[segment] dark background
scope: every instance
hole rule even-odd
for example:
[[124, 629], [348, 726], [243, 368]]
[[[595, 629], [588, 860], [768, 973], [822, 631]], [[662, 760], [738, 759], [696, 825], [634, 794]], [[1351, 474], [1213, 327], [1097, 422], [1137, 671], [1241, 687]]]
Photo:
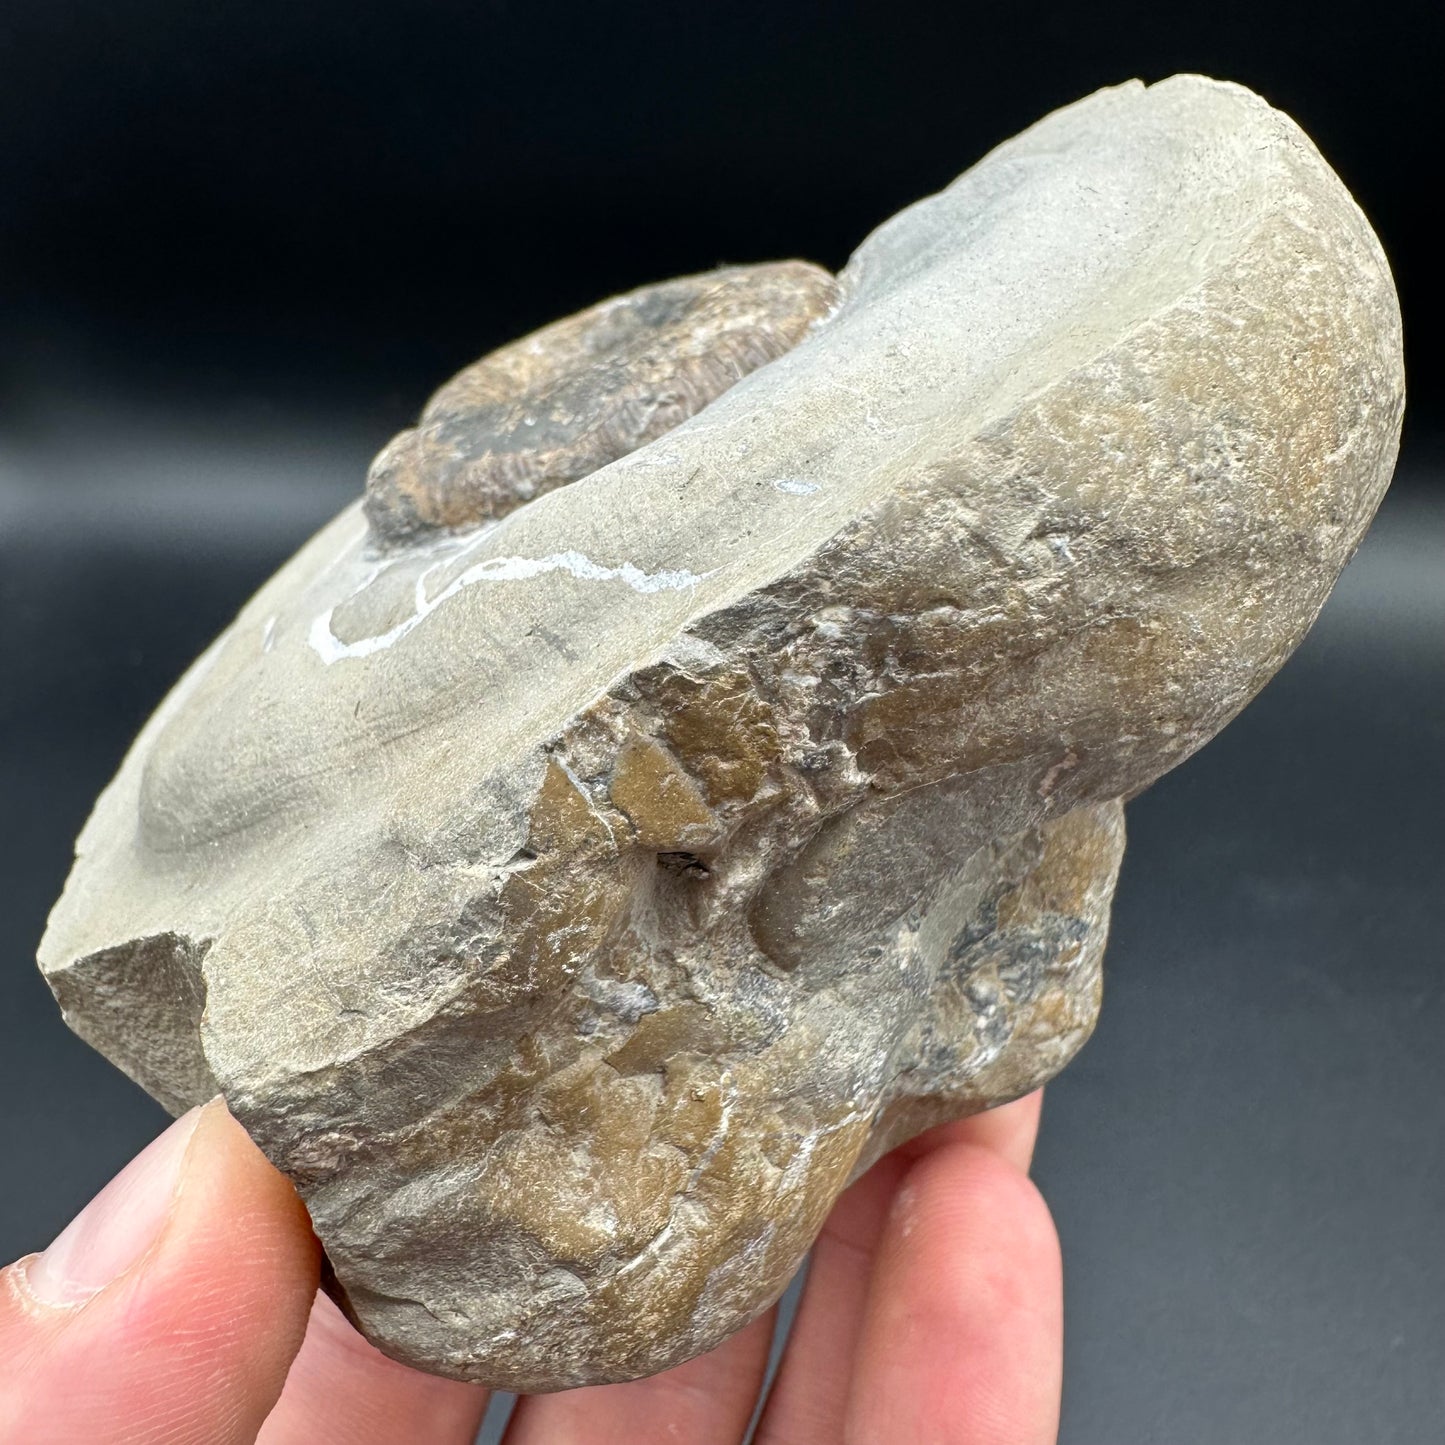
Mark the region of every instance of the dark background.
[[1308, 643], [1255, 705], [1206, 751], [1133, 805], [1100, 1033], [1051, 1091], [1036, 1171], [1061, 1223], [1068, 1269], [1069, 1357], [1063, 1438], [1070, 1445], [1431, 1445], [1445, 1437], [1445, 1210], [1441, 955], [1445, 457], [1440, 335], [1442, 29], [1438, 4], [1110, 3], [1087, 7], [848, 4], [251, 3], [183, 0], [0, 2], [0, 1162], [0, 1258], [37, 1248], [162, 1122], [155, 1106], [65, 1032], [30, 960], [87, 808], [163, 691], [265, 576], [359, 487], [369, 457], [448, 373], [500, 341], [616, 290], [717, 264], [799, 254], [836, 266], [882, 217], [946, 182], [995, 142], [1098, 85], [1192, 69], [1246, 82], [1299, 119], [1356, 194], [1392, 257], [1405, 311], [1411, 403], [1400, 475], [1375, 529]]

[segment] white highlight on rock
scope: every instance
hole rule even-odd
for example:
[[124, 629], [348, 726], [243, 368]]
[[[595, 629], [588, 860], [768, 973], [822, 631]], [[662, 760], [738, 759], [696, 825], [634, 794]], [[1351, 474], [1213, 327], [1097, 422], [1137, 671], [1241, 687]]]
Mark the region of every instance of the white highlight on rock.
[[[333, 607], [315, 618], [308, 632], [308, 643], [327, 666], [342, 659], [364, 657], [386, 649], [413, 630], [434, 610], [469, 586], [486, 581], [524, 580], [553, 571], [563, 570], [580, 579], [594, 581], [620, 580], [641, 594], [684, 590], [699, 585], [711, 573], [699, 574], [680, 569], [648, 573], [627, 562], [615, 567], [599, 564], [577, 550], [569, 550], [537, 558], [514, 556], [488, 559], [464, 570], [434, 597], [427, 597], [426, 581], [434, 567], [422, 573], [415, 586], [413, 614], [386, 632], [344, 643], [332, 630]], [[373, 573], [365, 585], [376, 579]]]
[[587, 580], [621, 580], [640, 593], [684, 590], [698, 585], [708, 574], [699, 575], [685, 570], [665, 570], [648, 574], [629, 562], [613, 567], [598, 564], [574, 549], [540, 558], [509, 557], [490, 559], [464, 572], [437, 598], [438, 603], [452, 593], [476, 581], [525, 579], [551, 571], [564, 570], [576, 577]]
[[603, 826], [614, 845], [616, 844], [616, 835], [605, 814], [600, 811], [590, 791], [564, 759], [554, 754], [553, 758], [571, 783], [590, 811]]
[[809, 495], [817, 492], [820, 488], [818, 483], [811, 482], [804, 479], [789, 477], [775, 480], [772, 484], [777, 491], [790, 495], [798, 496]]

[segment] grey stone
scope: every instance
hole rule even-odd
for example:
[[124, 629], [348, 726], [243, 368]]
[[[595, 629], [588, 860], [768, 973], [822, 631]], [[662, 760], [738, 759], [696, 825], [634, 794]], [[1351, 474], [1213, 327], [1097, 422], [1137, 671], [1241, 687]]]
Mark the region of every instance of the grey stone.
[[[598, 333], [594, 311], [508, 350], [533, 357], [513, 400], [493, 359], [377, 463], [369, 503], [345, 510], [266, 585], [160, 707], [96, 807], [40, 951], [70, 1024], [174, 1110], [216, 1091], [306, 1199], [349, 1315], [387, 1353], [429, 1370], [529, 1392], [642, 1375], [703, 1352], [769, 1305], [794, 1271], [841, 1188], [884, 1151], [926, 1127], [1021, 1095], [1057, 1073], [1092, 1029], [1125, 800], [1200, 746], [1247, 702], [1298, 644], [1365, 529], [1393, 470], [1403, 398], [1398, 307], [1381, 248], [1342, 185], [1295, 125], [1239, 86], [1182, 77], [1104, 91], [1050, 116], [866, 239], [836, 283], [800, 265], [670, 283], [613, 304], [620, 331]], [[669, 368], [657, 346], [686, 354], [693, 399], [653, 424]], [[682, 315], [721, 285], [726, 295], [692, 339]], [[537, 459], [520, 429], [550, 406]]]

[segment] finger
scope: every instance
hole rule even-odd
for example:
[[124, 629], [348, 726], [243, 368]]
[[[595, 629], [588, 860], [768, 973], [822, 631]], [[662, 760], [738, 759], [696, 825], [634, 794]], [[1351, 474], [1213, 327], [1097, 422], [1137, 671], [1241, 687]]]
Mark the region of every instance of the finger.
[[843, 1438], [847, 1391], [843, 1386], [860, 1338], [878, 1244], [896, 1190], [914, 1162], [944, 1146], [966, 1142], [991, 1151], [1026, 1169], [1040, 1118], [1041, 1090], [1008, 1105], [933, 1129], [889, 1154], [841, 1196], [813, 1248], [808, 1276], [788, 1344], [758, 1427], [756, 1445], [801, 1445], [805, 1442], [835, 1442]]
[[656, 1442], [685, 1442], [689, 1445], [737, 1445], [753, 1413], [764, 1374], [772, 1336], [774, 1314], [771, 1310], [712, 1351], [671, 1370], [643, 1380], [520, 1399], [503, 1445], [652, 1445]]
[[252, 1440], [276, 1400], [301, 1339], [318, 1275], [319, 1251], [303, 1208], [288, 1182], [270, 1165], [218, 1100], [179, 1119], [101, 1192], [42, 1255], [30, 1256], [0, 1273], [0, 1440], [52, 1445], [102, 1439], [109, 1445], [238, 1445]]
[[324, 1293], [316, 1297], [301, 1349], [293, 1363], [280, 1399], [259, 1433], [257, 1445], [401, 1445], [472, 1445], [489, 1398], [486, 1389], [423, 1373], [389, 1359], [363, 1339]]
[[917, 1159], [949, 1143], [965, 1143], [988, 1148], [1026, 1174], [1031, 1164], [1041, 1118], [1043, 1090], [1039, 1089], [1012, 1102], [932, 1129], [901, 1146], [900, 1152], [910, 1159]]
[[852, 1382], [843, 1437], [844, 1441], [928, 1441], [932, 1445], [1045, 1445], [1056, 1440], [1061, 1376], [1062, 1290], [1058, 1238], [1042, 1196], [1022, 1172], [987, 1147], [950, 1142], [916, 1162], [901, 1185], [882, 1235]]
[[890, 1154], [841, 1195], [811, 1251], [809, 1271], [783, 1358], [760, 1420], [754, 1445], [830, 1445], [842, 1439], [847, 1373], [856, 1348], [868, 1292], [873, 1255], [897, 1184], [906, 1169], [906, 1161]]

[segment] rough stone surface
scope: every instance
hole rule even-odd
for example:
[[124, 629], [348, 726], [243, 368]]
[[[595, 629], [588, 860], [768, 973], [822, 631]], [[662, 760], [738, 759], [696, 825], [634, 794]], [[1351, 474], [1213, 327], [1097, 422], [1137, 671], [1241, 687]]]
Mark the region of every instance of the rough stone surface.
[[[42, 948], [42, 964], [71, 1024], [174, 1110], [221, 1089], [233, 1111], [306, 1198], [350, 1316], [383, 1350], [423, 1368], [527, 1391], [632, 1377], [710, 1348], [778, 1295], [847, 1180], [918, 1129], [1022, 1094], [1059, 1070], [1092, 1028], [1125, 800], [1200, 746], [1259, 689], [1304, 635], [1389, 482], [1403, 403], [1398, 308], [1380, 247], [1338, 180], [1291, 121], [1238, 87], [1186, 77], [1102, 92], [1049, 117], [871, 235], [833, 285], [803, 266], [729, 272], [639, 293], [511, 347], [446, 388], [413, 437], [383, 454], [370, 489], [263, 588], [160, 708], [97, 806]], [[670, 371], [678, 356], [681, 401], [649, 411]]]
[[373, 462], [364, 507], [378, 541], [407, 542], [426, 529], [455, 528], [495, 519], [533, 497], [588, 475], [654, 439], [694, 414], [744, 376], [795, 346], [838, 300], [836, 279], [814, 265], [792, 261], [722, 270], [650, 286], [599, 304], [493, 353], [460, 373], [434, 394], [417, 427], [403, 432]]

